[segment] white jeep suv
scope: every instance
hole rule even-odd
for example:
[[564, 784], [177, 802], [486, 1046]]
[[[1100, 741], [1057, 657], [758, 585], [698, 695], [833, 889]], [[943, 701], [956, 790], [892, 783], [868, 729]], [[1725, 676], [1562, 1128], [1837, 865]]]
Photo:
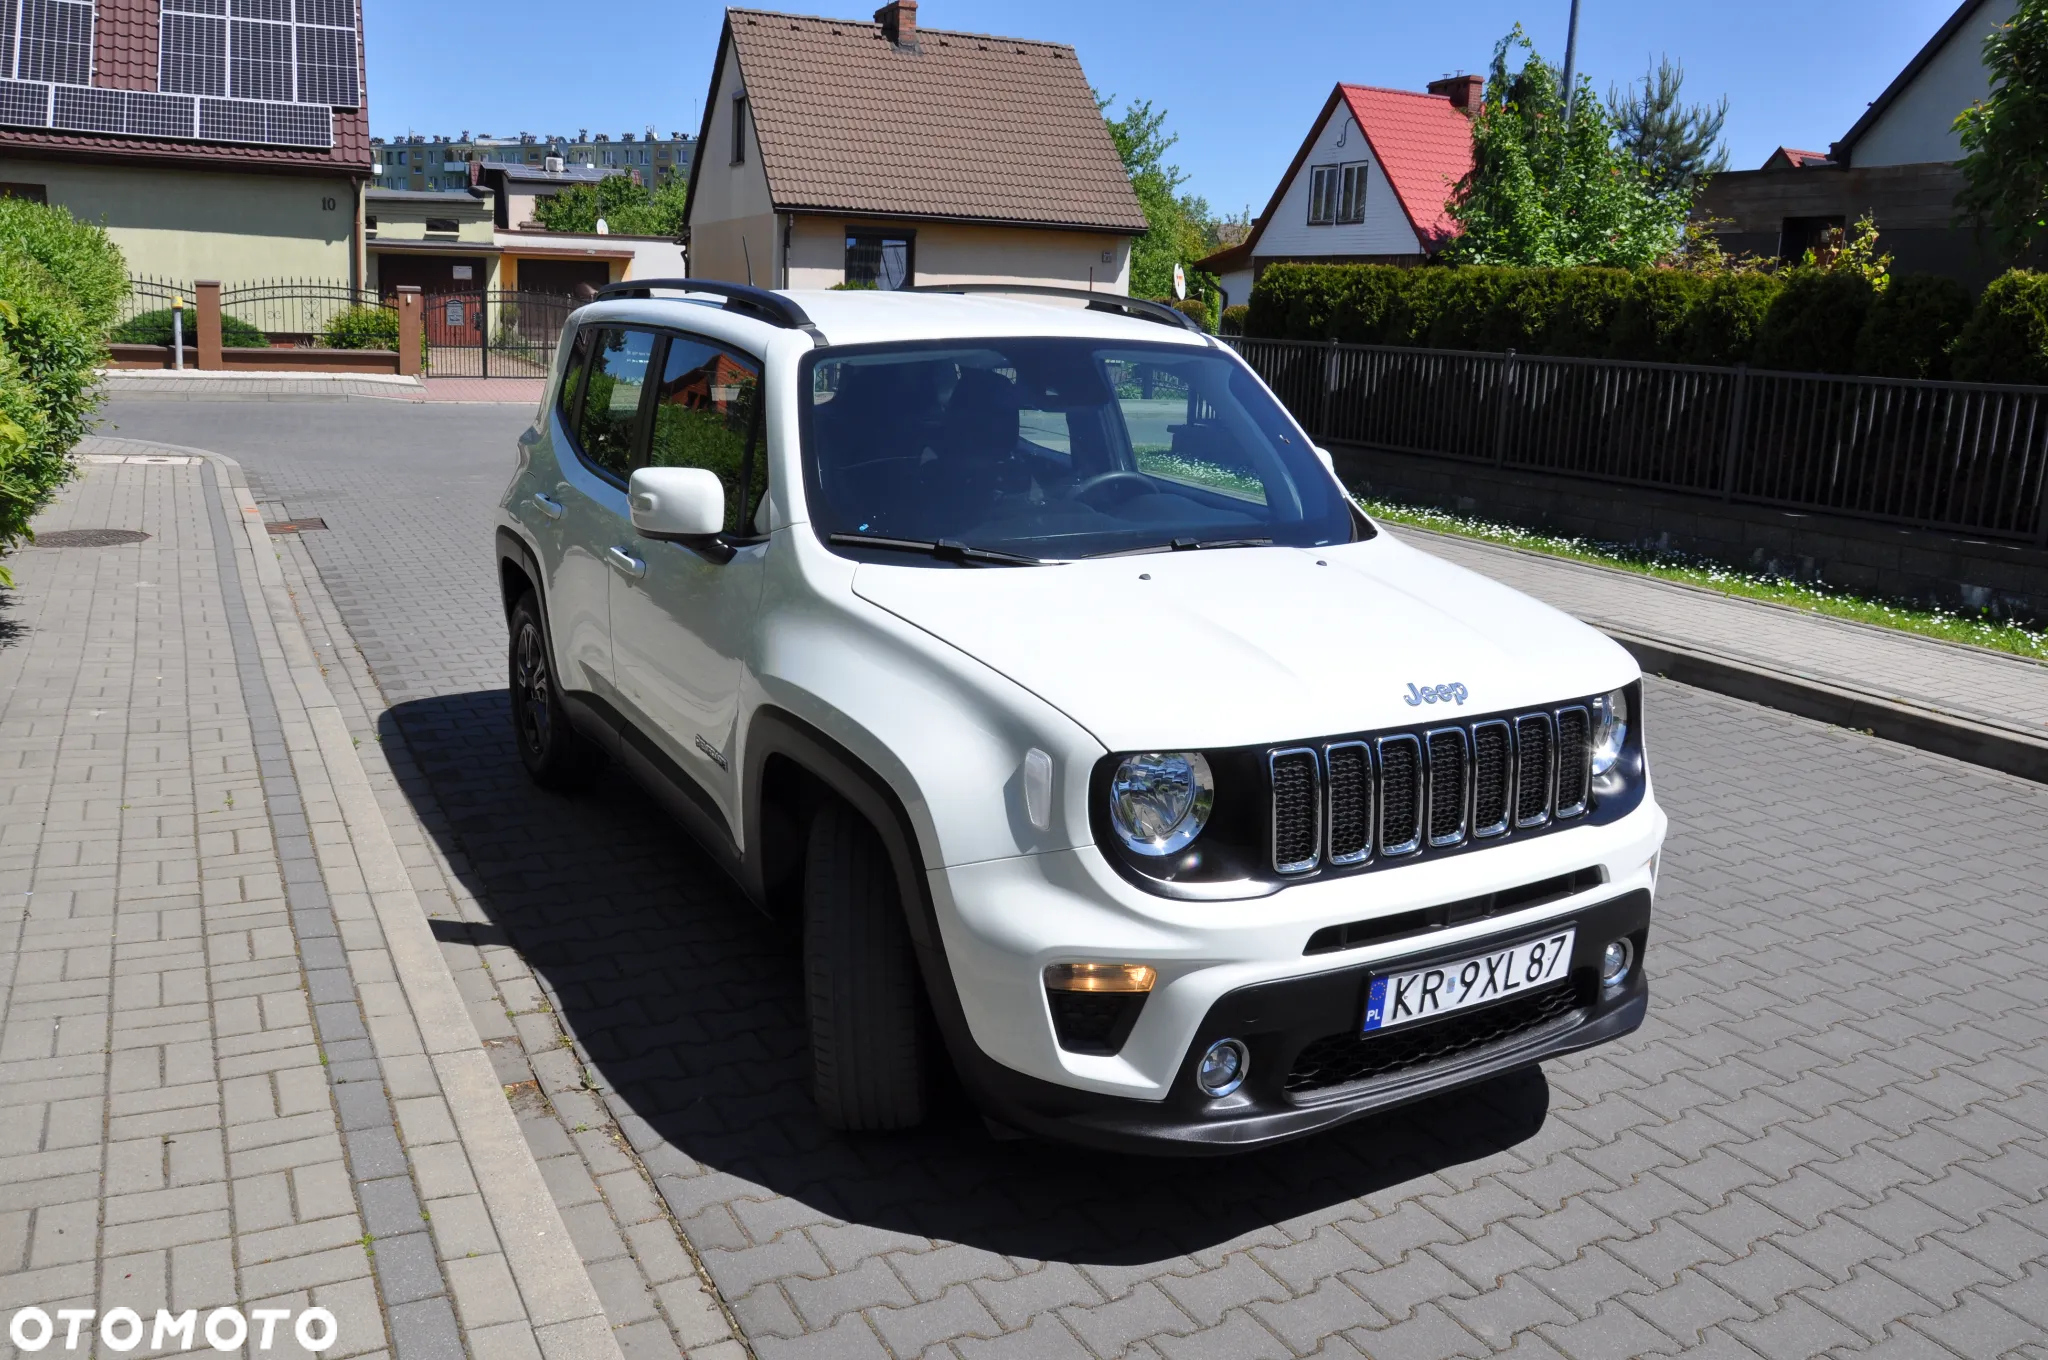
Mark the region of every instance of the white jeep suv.
[[1046, 290], [777, 293], [702, 280], [615, 285], [573, 315], [500, 512], [497, 536], [519, 750], [540, 784], [566, 788], [609, 758], [634, 773], [767, 914], [801, 926], [816, 1100], [827, 1122], [848, 1129], [902, 1128], [922, 1119], [931, 1067], [946, 1056], [986, 1115], [1010, 1128], [1099, 1145], [1215, 1153], [1266, 1144], [1629, 1033], [1648, 1006], [1643, 961], [1664, 818], [1650, 794], [1638, 668], [1623, 649], [1570, 617], [1384, 535], [1354, 507], [1322, 453], [1237, 355], [1156, 304]]

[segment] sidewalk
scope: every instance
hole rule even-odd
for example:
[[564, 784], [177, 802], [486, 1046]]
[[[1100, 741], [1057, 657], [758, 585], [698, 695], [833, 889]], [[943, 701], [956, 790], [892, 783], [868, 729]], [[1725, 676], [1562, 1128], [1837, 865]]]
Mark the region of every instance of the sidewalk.
[[1646, 667], [1685, 681], [1849, 726], [2035, 778], [2048, 778], [2048, 666], [2008, 655], [1515, 548], [1396, 525], [1394, 534], [1423, 549], [1524, 591], [1605, 630], [1632, 648]]
[[[502, 1031], [513, 1008], [479, 961], [459, 981], [444, 954], [445, 928], [416, 885], [439, 871], [329, 636], [317, 597], [274, 544], [233, 462], [96, 440], [81, 477], [36, 524], [46, 540], [11, 560], [19, 586], [0, 597], [0, 1311], [133, 1308], [147, 1324], [159, 1309], [326, 1309], [336, 1320], [329, 1358], [389, 1354], [410, 1360], [619, 1360], [623, 1341], [516, 1115], [522, 1084], [506, 1082], [478, 1022]], [[712, 1354], [738, 1350], [685, 1256], [663, 1303]], [[61, 531], [111, 529], [148, 535], [122, 546], [62, 546]], [[284, 1322], [271, 1352], [304, 1353]], [[147, 1336], [136, 1355], [173, 1349]]]
[[503, 403], [530, 405], [538, 401], [545, 382], [538, 378], [411, 377], [391, 375], [284, 372], [274, 373], [186, 369], [186, 370], [103, 370], [100, 375], [109, 394], [149, 400], [302, 402], [324, 400], [371, 399], [410, 402]]

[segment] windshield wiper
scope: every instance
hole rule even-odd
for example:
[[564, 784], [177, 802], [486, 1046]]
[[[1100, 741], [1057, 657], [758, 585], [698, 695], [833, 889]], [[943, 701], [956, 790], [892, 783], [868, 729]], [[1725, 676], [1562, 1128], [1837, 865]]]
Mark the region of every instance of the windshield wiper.
[[1167, 543], [1086, 555], [1089, 559], [1198, 550], [1272, 546], [1272, 538], [1246, 538], [1203, 540], [1191, 538], [1176, 538]]
[[943, 561], [1012, 566], [1037, 566], [1046, 564], [1042, 559], [969, 546], [953, 540], [917, 540], [877, 536], [860, 533], [834, 532], [827, 536], [830, 544], [896, 551], [922, 553]]

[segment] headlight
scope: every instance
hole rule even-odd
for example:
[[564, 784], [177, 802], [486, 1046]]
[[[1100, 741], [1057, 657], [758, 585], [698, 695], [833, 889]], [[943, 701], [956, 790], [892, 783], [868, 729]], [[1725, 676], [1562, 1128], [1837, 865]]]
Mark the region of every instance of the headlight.
[[1120, 839], [1134, 853], [1153, 857], [1173, 854], [1188, 845], [1202, 830], [1214, 802], [1214, 783], [1208, 762], [1199, 752], [1170, 753], [1148, 752], [1128, 756], [1118, 765], [1109, 787], [1110, 819]]
[[1619, 759], [1626, 741], [1629, 718], [1626, 691], [1616, 690], [1593, 701], [1592, 772], [1595, 777], [1606, 774]]

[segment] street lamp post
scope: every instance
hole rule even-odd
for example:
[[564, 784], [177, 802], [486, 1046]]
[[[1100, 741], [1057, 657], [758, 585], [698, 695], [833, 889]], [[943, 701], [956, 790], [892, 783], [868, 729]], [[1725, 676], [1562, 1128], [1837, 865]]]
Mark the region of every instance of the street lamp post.
[[1566, 128], [1570, 127], [1575, 103], [1575, 63], [1579, 24], [1580, 0], [1571, 0], [1567, 45], [1563, 72], [1565, 119]]

